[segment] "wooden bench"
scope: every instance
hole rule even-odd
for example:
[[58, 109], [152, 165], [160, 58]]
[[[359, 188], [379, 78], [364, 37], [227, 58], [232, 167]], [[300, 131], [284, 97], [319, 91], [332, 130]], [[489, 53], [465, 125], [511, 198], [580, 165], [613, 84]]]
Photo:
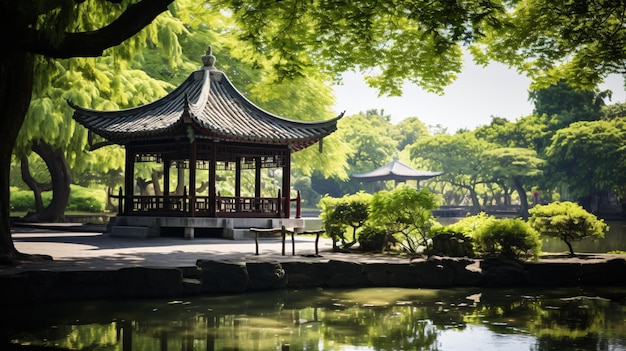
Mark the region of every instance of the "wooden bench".
[[[292, 248], [292, 255], [295, 255], [295, 233], [296, 233], [294, 229], [289, 229], [284, 226], [280, 228], [250, 228], [250, 232], [255, 233], [255, 255], [259, 255], [259, 234], [265, 233], [268, 234], [276, 234], [280, 233], [282, 240], [282, 248], [281, 252], [282, 256], [285, 256], [285, 252], [286, 236], [288, 232], [291, 236]], [[323, 230], [306, 230], [300, 233], [305, 234], [316, 234], [315, 247], [315, 256], [319, 256], [319, 247], [318, 249], [319, 239], [320, 235], [325, 231]]]

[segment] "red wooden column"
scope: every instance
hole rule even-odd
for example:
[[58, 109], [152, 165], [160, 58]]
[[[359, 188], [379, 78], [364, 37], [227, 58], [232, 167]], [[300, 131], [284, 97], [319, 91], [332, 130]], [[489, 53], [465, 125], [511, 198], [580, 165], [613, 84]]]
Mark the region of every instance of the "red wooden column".
[[197, 158], [197, 142], [195, 141], [191, 143], [191, 152], [189, 162], [189, 215], [194, 218], [196, 209], [196, 180]]
[[255, 197], [260, 199], [261, 195], [261, 157], [256, 157], [254, 158], [255, 162]]
[[163, 189], [164, 203], [164, 209], [166, 210], [170, 210], [172, 209], [169, 196], [170, 194], [170, 176], [171, 160], [167, 159], [164, 159], [163, 161], [164, 167], [163, 165], [164, 179]]
[[209, 186], [208, 190], [209, 202], [209, 212], [212, 217], [216, 217], [216, 173], [217, 151], [217, 143], [213, 142], [211, 145], [210, 155], [209, 172]]
[[125, 184], [124, 186], [125, 190], [123, 208], [124, 206], [124, 214], [130, 214], [133, 208], [134, 186], [134, 167], [135, 149], [129, 146], [126, 146], [125, 161]]
[[240, 199], [241, 195], [241, 157], [236, 157], [235, 174], [235, 200], [236, 212], [240, 212], [241, 210], [241, 203]]
[[290, 218], [290, 180], [291, 160], [290, 158], [291, 154], [291, 150], [289, 146], [288, 146], [286, 151], [284, 155], [285, 160], [284, 161], [282, 179], [282, 191], [284, 199], [284, 218]]

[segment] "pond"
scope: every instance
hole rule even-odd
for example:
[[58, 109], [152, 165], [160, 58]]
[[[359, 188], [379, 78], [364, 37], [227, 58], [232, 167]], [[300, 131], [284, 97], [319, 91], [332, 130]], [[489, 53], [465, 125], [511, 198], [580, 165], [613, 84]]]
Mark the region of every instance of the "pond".
[[1, 349], [22, 349], [14, 345], [44, 346], [41, 350], [49, 349], [141, 351], [168, 350], [198, 351], [219, 350], [498, 350], [626, 350], [626, 287], [602, 287], [594, 288], [532, 289], [528, 288], [506, 289], [463, 288], [451, 289], [404, 289], [394, 288], [285, 290], [225, 296], [198, 297], [179, 301], [153, 300], [129, 301], [78, 301], [7, 308], [3, 310]]
[[[606, 221], [606, 224], [609, 225], [609, 231], [606, 233], [604, 238], [593, 241], [589, 240], [585, 240], [572, 243], [573, 248], [576, 253], [605, 253], [618, 250], [619, 251], [626, 251], [626, 222], [622, 221]], [[567, 246], [562, 240], [554, 238], [543, 238], [542, 251], [547, 252], [568, 252]]]

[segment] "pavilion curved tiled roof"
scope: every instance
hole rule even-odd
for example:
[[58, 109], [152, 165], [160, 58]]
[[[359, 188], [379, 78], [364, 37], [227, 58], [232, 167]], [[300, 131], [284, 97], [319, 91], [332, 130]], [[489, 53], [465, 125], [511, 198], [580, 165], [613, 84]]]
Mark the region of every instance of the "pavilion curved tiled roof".
[[271, 114], [253, 104], [236, 89], [224, 73], [216, 69], [213, 65], [215, 59], [209, 47], [207, 55], [203, 56], [204, 66], [191, 74], [181, 85], [164, 97], [151, 103], [133, 108], [115, 111], [93, 110], [78, 106], [70, 101], [67, 103], [75, 110], [73, 118], [93, 132], [114, 143], [123, 144], [137, 140], [164, 139], [180, 135], [188, 135], [189, 125], [196, 130], [196, 135], [203, 135], [214, 140], [234, 142], [281, 145], [289, 145], [293, 151], [301, 150], [313, 144], [336, 130], [338, 121], [344, 113], [332, 119], [318, 122], [306, 122], [291, 120]]
[[443, 172], [419, 171], [412, 168], [396, 159], [393, 160], [393, 161], [374, 170], [366, 173], [358, 174], [353, 174], [352, 177], [365, 181], [375, 181], [394, 180], [398, 181], [415, 180], [423, 180], [432, 178], [443, 174]]

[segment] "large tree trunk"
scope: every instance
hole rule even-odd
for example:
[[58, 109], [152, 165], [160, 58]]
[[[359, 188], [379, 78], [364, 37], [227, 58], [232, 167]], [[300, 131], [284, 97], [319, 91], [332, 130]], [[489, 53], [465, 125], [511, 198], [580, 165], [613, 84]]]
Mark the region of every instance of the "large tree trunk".
[[163, 172], [159, 171], [153, 169], [151, 175], [152, 182], [154, 191], [154, 195], [158, 196], [162, 196], [163, 192], [160, 185], [160, 179], [163, 175]]
[[34, 54], [55, 58], [66, 58], [82, 56], [100, 56], [105, 49], [115, 46], [136, 34], [163, 12], [173, 0], [145, 0], [131, 5], [114, 21], [97, 31], [78, 33], [67, 33], [61, 42], [49, 42], [50, 37], [58, 37], [54, 33], [27, 36], [39, 19], [38, 12], [25, 10], [29, 6], [17, 1], [2, 2], [1, 30], [4, 37], [19, 36], [14, 38], [0, 56], [0, 151], [0, 220], [0, 258], [11, 263], [24, 256], [16, 250], [11, 236], [10, 215], [10, 194], [9, 189], [10, 181], [9, 172], [12, 152], [15, 142], [28, 110], [33, 89]]
[[472, 212], [473, 214], [477, 214], [481, 212], [483, 210], [482, 209], [478, 195], [473, 187], [467, 187], [466, 189], [470, 192], [470, 196], [472, 203]]
[[35, 206], [36, 213], [39, 214], [43, 212], [44, 208], [42, 196], [42, 192], [52, 190], [52, 185], [48, 183], [39, 183], [32, 175], [30, 171], [30, 167], [29, 163], [28, 156], [22, 156], [20, 159], [20, 167], [23, 181], [33, 192], [34, 196]]
[[519, 215], [522, 219], [527, 220], [529, 215], [528, 210], [529, 207], [528, 202], [527, 195], [523, 187], [522, 182], [520, 177], [512, 177], [512, 180], [515, 188], [518, 194], [520, 201], [520, 211]]
[[32, 92], [33, 80], [33, 59], [32, 55], [21, 53], [4, 53], [0, 58], [0, 129], [2, 133], [0, 140], [0, 166], [2, 170], [0, 174], [0, 261], [14, 261], [21, 256], [14, 246], [11, 234], [10, 217], [10, 179], [9, 174], [12, 150], [28, 109]]
[[71, 175], [64, 152], [59, 148], [55, 148], [51, 145], [41, 141], [33, 144], [32, 148], [34, 152], [38, 154], [46, 164], [50, 173], [52, 189], [53, 193], [51, 203], [40, 213], [38, 213], [39, 221], [60, 222], [64, 220], [65, 213], [69, 200], [70, 193]]

